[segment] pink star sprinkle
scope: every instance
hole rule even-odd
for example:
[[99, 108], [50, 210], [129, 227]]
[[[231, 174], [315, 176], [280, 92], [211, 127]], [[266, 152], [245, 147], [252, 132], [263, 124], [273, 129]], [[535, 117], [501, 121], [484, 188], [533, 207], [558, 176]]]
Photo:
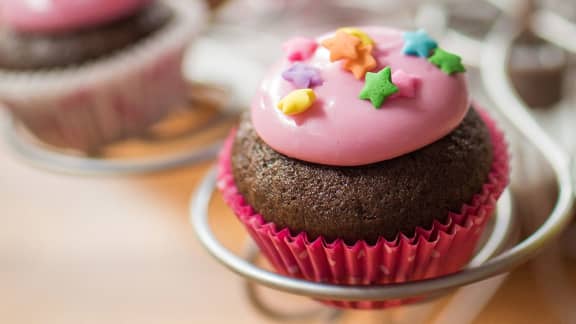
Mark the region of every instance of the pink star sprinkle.
[[398, 87], [399, 91], [391, 96], [391, 98], [398, 98], [402, 97], [409, 98], [413, 98], [416, 94], [416, 89], [420, 79], [416, 76], [407, 73], [401, 70], [396, 70], [392, 75], [392, 83]]
[[313, 39], [302, 37], [293, 37], [287, 41], [283, 44], [283, 48], [286, 53], [289, 60], [292, 61], [301, 61], [306, 60], [312, 56], [316, 50], [318, 46], [317, 42]]

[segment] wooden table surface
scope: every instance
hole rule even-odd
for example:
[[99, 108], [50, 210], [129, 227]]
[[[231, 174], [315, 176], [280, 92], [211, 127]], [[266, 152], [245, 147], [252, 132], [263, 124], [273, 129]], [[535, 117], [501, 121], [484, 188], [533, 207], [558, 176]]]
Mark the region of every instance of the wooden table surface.
[[[188, 222], [188, 205], [191, 193], [209, 167], [209, 163], [149, 175], [131, 176], [76, 176], [57, 174], [34, 168], [15, 157], [3, 142], [0, 151], [0, 322], [17, 324], [40, 323], [44, 324], [111, 323], [161, 323], [166, 324], [189, 323], [270, 323], [251, 309], [244, 296], [240, 279], [210, 258], [196, 240]], [[527, 266], [515, 271], [474, 323], [558, 323], [544, 298], [540, 295]], [[213, 205], [214, 224], [226, 244], [239, 250], [246, 236], [233, 216], [217, 197]], [[275, 293], [272, 301], [285, 305], [316, 305], [302, 298]], [[374, 313], [350, 312], [342, 322], [355, 322], [374, 317]], [[576, 266], [571, 264], [571, 273], [576, 275]]]

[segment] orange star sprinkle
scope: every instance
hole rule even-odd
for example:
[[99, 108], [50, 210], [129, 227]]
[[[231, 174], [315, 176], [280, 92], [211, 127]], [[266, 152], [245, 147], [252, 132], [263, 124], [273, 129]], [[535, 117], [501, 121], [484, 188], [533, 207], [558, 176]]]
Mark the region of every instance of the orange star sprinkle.
[[327, 39], [322, 42], [322, 45], [327, 48], [330, 52], [330, 61], [332, 62], [337, 61], [343, 59], [350, 59], [354, 60], [358, 58], [358, 52], [361, 41], [358, 37], [353, 36], [341, 30], [336, 32], [335, 37]]
[[358, 57], [355, 59], [351, 59], [345, 60], [342, 66], [345, 70], [352, 72], [357, 79], [362, 79], [368, 71], [370, 71], [377, 67], [377, 63], [372, 54], [373, 45], [361, 45], [358, 49]]

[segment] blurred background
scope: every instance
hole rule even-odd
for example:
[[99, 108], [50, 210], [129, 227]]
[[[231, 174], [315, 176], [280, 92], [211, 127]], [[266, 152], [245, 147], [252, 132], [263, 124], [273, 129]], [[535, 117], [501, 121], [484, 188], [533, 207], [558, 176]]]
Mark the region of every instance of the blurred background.
[[[236, 120], [238, 114], [249, 107], [250, 100], [266, 67], [281, 55], [281, 43], [293, 35], [313, 36], [347, 25], [386, 25], [404, 28], [425, 27], [445, 48], [461, 54], [469, 68], [474, 97], [488, 109], [494, 104], [482, 87], [479, 72], [483, 40], [500, 17], [514, 21], [525, 29], [513, 49], [507, 73], [534, 118], [568, 154], [576, 154], [576, 26], [576, 4], [573, 0], [510, 1], [326, 0], [178, 0], [197, 4], [199, 31], [189, 42], [181, 70], [187, 81], [186, 100], [144, 134], [105, 144], [96, 154], [50, 146], [31, 135], [6, 111], [0, 117], [5, 141], [0, 141], [0, 323], [41, 323], [270, 323], [274, 322], [249, 305], [242, 279], [209, 257], [197, 241], [189, 222], [190, 196], [211, 166], [219, 143]], [[572, 226], [560, 239], [552, 242], [540, 256], [510, 273], [426, 304], [377, 312], [351, 311], [332, 321], [342, 323], [576, 323], [576, 226]], [[514, 156], [512, 188], [516, 205], [514, 231], [510, 236], [510, 245], [533, 232], [548, 216], [556, 198], [555, 179], [544, 158], [511, 128], [506, 129]], [[223, 244], [240, 254], [247, 236], [216, 193], [210, 207], [212, 225]], [[265, 300], [288, 312], [321, 307], [306, 298], [264, 290]], [[134, 171], [158, 157], [165, 157], [153, 173], [91, 172], [91, 161], [121, 162], [124, 171]], [[302, 323], [317, 323], [327, 319], [312, 319]]]

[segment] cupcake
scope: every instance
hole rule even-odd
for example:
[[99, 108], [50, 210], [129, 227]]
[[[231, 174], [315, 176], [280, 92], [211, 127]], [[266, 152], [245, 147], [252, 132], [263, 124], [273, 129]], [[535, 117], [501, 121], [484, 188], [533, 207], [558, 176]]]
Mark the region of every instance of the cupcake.
[[[255, 97], [249, 114], [245, 115], [238, 128], [229, 138], [220, 156], [219, 186], [225, 200], [244, 225], [265, 256], [280, 274], [313, 281], [347, 285], [366, 285], [398, 283], [435, 277], [457, 271], [467, 264], [508, 180], [508, 159], [503, 136], [487, 113], [471, 101], [467, 87], [465, 68], [457, 55], [444, 50], [424, 31], [404, 32], [387, 28], [368, 27], [364, 28], [343, 28], [317, 39], [293, 38], [284, 45], [286, 56], [269, 71]], [[355, 308], [380, 308], [406, 302], [402, 301], [345, 302], [324, 301], [332, 306]]]
[[157, 1], [151, 0], [69, 0], [57, 1], [3, 0], [0, 9], [0, 102], [37, 137], [44, 142], [59, 147], [91, 151], [111, 142], [141, 133], [160, 119], [185, 97], [185, 85], [181, 70], [181, 64], [184, 50], [201, 23], [198, 6], [176, 0]]

